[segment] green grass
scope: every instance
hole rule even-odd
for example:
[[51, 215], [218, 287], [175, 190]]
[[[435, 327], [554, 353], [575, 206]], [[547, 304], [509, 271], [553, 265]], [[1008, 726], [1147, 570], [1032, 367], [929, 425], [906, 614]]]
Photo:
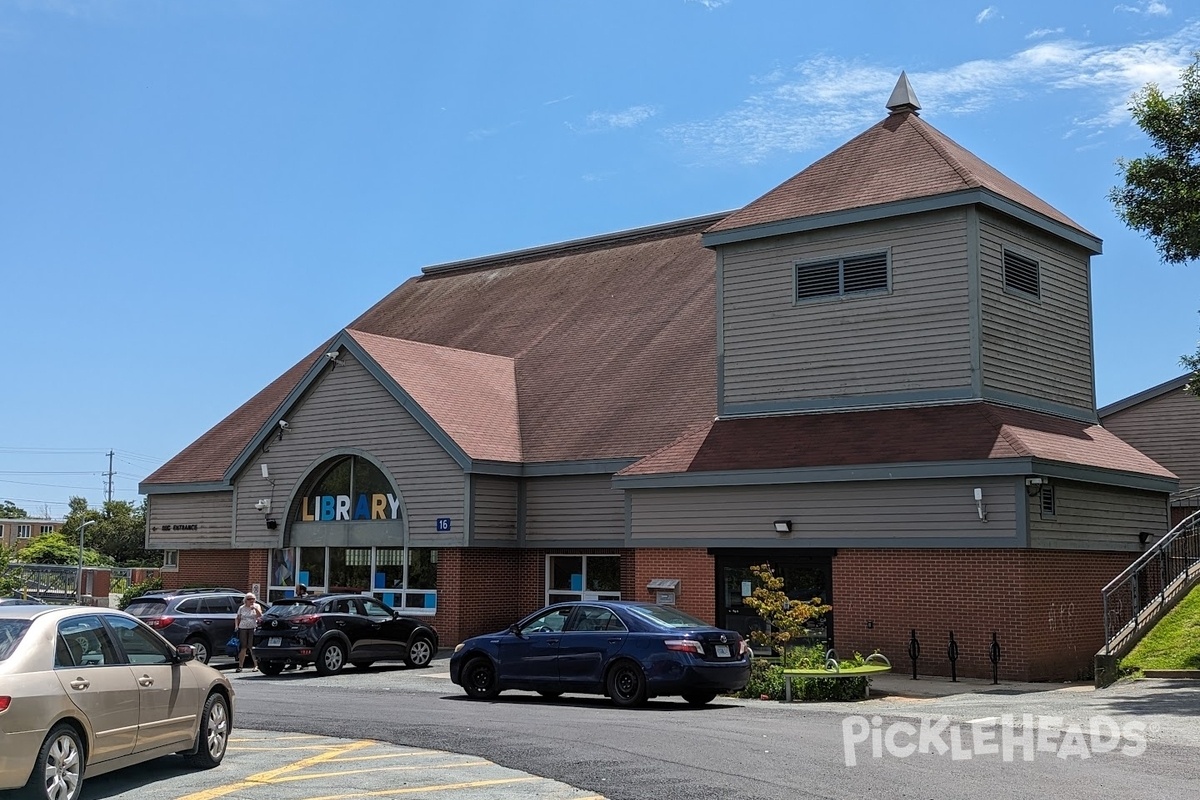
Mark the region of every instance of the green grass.
[[1149, 632], [1121, 662], [1120, 669], [1124, 674], [1148, 669], [1200, 669], [1200, 586], [1197, 586]]

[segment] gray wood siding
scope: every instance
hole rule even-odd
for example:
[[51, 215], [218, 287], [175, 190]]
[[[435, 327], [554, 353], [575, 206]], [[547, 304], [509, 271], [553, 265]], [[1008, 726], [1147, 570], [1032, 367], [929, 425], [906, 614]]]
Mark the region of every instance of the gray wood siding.
[[517, 540], [517, 515], [518, 483], [517, 479], [477, 475], [472, 478], [474, 485], [474, 504], [473, 519], [474, 529], [472, 541], [480, 543], [501, 541], [514, 544]]
[[[982, 479], [971, 481], [894, 481], [792, 485], [634, 490], [632, 504], [632, 543], [636, 546], [640, 540], [673, 540], [736, 546], [737, 540], [758, 544], [774, 542], [782, 546], [797, 546], [820, 540], [822, 546], [859, 546], [869, 541], [903, 548], [913, 540], [944, 540], [947, 546], [969, 546], [972, 540], [1015, 536], [1016, 504], [1012, 479]], [[987, 522], [979, 521], [973, 488], [983, 488]], [[793, 527], [791, 536], [777, 536], [772, 523], [778, 519], [791, 519]]]
[[615, 544], [623, 543], [625, 522], [624, 492], [612, 488], [610, 475], [576, 476], [526, 479], [525, 543], [532, 545], [566, 544], [573, 540], [610, 540]]
[[1179, 390], [1168, 393], [1123, 410], [1103, 419], [1101, 424], [1119, 437], [1177, 475], [1180, 480], [1180, 491], [1200, 486], [1200, 398]]
[[[728, 248], [723, 254], [724, 403], [738, 404], [971, 387], [966, 214], [961, 208], [806, 233]], [[891, 250], [891, 294], [794, 302], [794, 262]]]
[[[1089, 260], [1083, 250], [1054, 239], [1044, 233], [980, 209], [981, 334], [981, 363], [985, 396], [989, 389], [1034, 397], [1089, 411], [1094, 411], [1094, 383], [1091, 325]], [[1039, 261], [1041, 302], [1020, 298], [1003, 290], [1002, 248], [1006, 246]]]
[[[172, 494], [156, 494], [149, 496], [147, 543], [148, 549], [228, 549], [232, 543], [233, 509], [233, 493], [229, 491]], [[198, 530], [178, 531], [165, 529], [179, 525], [196, 525]]]
[[1168, 532], [1168, 495], [1087, 484], [1055, 481], [1055, 514], [1053, 518], [1042, 517], [1037, 497], [1030, 500], [1030, 543], [1033, 548], [1139, 552], [1141, 548], [1138, 533], [1146, 532], [1158, 537]]
[[[256, 454], [236, 481], [236, 517], [235, 542], [238, 547], [280, 547], [283, 537], [283, 521], [293, 516], [288, 503], [298, 482], [315, 466], [333, 454], [351, 448], [374, 456], [392, 476], [402, 497], [411, 544], [422, 546], [460, 546], [463, 542], [465, 511], [465, 477], [460, 467], [364, 367], [344, 353], [344, 364], [325, 372], [286, 417], [290, 426], [281, 440], [269, 439], [269, 452]], [[255, 509], [255, 503], [262, 498], [272, 499], [272, 515], [282, 522], [277, 531], [267, 530], [262, 513]], [[444, 516], [452, 518], [452, 534], [436, 534], [435, 519]], [[261, 463], [268, 464], [273, 486], [261, 477]]]

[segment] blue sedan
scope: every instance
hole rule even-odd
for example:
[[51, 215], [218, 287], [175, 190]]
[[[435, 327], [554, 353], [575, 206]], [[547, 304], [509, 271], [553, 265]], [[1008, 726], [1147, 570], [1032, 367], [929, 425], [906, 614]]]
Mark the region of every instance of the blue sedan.
[[704, 705], [721, 693], [742, 690], [750, 676], [750, 651], [738, 633], [719, 629], [668, 606], [622, 601], [586, 601], [555, 604], [541, 610], [500, 632], [474, 637], [456, 646], [450, 662], [450, 678], [473, 699], [492, 699], [506, 689], [532, 690], [550, 698], [566, 693], [606, 694], [617, 706], [636, 706], [655, 696], [678, 695], [692, 705]]

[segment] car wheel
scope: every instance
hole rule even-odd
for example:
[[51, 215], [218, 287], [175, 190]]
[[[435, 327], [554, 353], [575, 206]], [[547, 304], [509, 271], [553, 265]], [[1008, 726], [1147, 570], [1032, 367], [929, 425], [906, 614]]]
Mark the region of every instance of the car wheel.
[[372, 661], [353, 661], [352, 663], [356, 668], [365, 670], [370, 668], [374, 662]]
[[185, 756], [185, 761], [191, 766], [204, 769], [216, 767], [222, 762], [227, 748], [230, 732], [230, 722], [227, 700], [220, 694], [214, 691], [206, 700], [196, 739], [195, 752]]
[[193, 647], [196, 661], [203, 664], [208, 664], [211, 657], [210, 649], [206, 639], [201, 636], [193, 636], [186, 639], [184, 643]]
[[539, 690], [538, 694], [545, 698], [550, 699], [555, 699], [559, 698], [563, 693], [559, 691], [549, 691]]
[[716, 696], [716, 692], [698, 692], [686, 692], [682, 694], [683, 699], [688, 703], [694, 706], [702, 706], [712, 701]]
[[283, 662], [275, 661], [259, 661], [258, 666], [259, 672], [265, 675], [272, 676], [280, 674], [282, 671], [284, 666]]
[[463, 671], [463, 687], [467, 695], [473, 699], [484, 700], [495, 698], [499, 693], [499, 686], [495, 669], [490, 661], [485, 657], [476, 657], [466, 664]]
[[67, 724], [59, 724], [51, 730], [38, 753], [32, 773], [20, 796], [33, 800], [77, 800], [81, 792], [85, 763], [85, 759], [80, 739], [75, 729]]
[[326, 676], [338, 674], [344, 668], [346, 661], [346, 650], [342, 643], [336, 639], [325, 644], [319, 651], [316, 662], [316, 668], [319, 674]]
[[417, 637], [411, 643], [408, 648], [404, 659], [406, 664], [410, 667], [417, 668], [422, 668], [429, 665], [434, 654], [432, 642], [428, 639], [423, 637]]
[[607, 682], [608, 694], [615, 704], [622, 707], [632, 707], [641, 705], [647, 700], [647, 689], [645, 677], [640, 667], [635, 663], [628, 661], [621, 661], [614, 666], [609, 673]]

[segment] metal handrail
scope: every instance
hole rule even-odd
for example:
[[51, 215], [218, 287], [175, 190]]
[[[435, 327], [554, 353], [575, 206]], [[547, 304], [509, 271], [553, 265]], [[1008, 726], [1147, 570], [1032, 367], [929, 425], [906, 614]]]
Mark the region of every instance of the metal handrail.
[[1189, 588], [1194, 570], [1200, 576], [1200, 510], [1182, 521], [1111, 581], [1101, 590], [1105, 630], [1104, 654], [1111, 656], [1115, 642], [1126, 639], [1136, 632], [1157, 612], [1164, 608], [1168, 600]]

